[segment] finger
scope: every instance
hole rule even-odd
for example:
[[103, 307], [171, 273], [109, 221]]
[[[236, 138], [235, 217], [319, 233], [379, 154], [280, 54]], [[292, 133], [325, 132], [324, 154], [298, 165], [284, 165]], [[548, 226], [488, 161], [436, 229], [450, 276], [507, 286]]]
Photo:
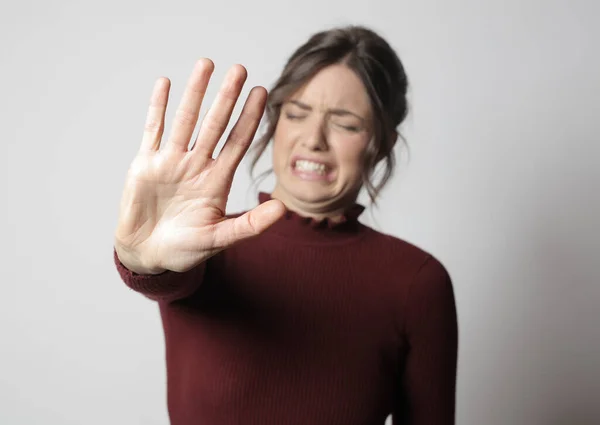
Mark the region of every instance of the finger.
[[168, 101], [170, 85], [170, 79], [162, 77], [155, 82], [146, 118], [143, 136], [140, 151], [155, 151], [159, 149], [161, 139], [163, 134], [164, 128], [165, 113]]
[[217, 158], [216, 168], [225, 174], [220, 177], [226, 179], [232, 179], [235, 172], [243, 157], [246, 153], [256, 133], [265, 109], [267, 98], [267, 92], [265, 88], [261, 87], [254, 87], [250, 93], [239, 118], [229, 135], [223, 148]]
[[211, 76], [214, 70], [214, 64], [210, 59], [204, 58], [197, 61], [193, 70], [189, 78], [181, 101], [175, 115], [167, 146], [173, 149], [183, 151], [187, 151], [189, 142], [191, 138], [198, 119], [199, 111]]
[[191, 150], [197, 155], [204, 157], [212, 157], [214, 150], [227, 126], [236, 103], [238, 99], [247, 76], [247, 70], [241, 65], [234, 65], [228, 72], [213, 104], [202, 121], [197, 138]]
[[238, 242], [258, 235], [266, 230], [284, 215], [286, 210], [284, 205], [281, 201], [273, 199], [263, 203], [239, 217], [225, 220], [215, 225], [214, 242], [216, 247], [220, 249], [225, 249]]

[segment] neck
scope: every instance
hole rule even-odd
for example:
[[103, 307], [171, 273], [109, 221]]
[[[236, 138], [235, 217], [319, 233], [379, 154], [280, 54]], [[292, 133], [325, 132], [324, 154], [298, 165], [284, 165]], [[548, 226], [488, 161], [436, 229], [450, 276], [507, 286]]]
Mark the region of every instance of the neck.
[[[271, 226], [269, 231], [282, 237], [285, 237], [298, 242], [316, 244], [331, 244], [343, 243], [355, 240], [363, 236], [366, 228], [358, 220], [358, 218], [365, 208], [361, 205], [356, 203], [334, 219], [333, 214], [320, 214], [304, 215], [288, 208], [283, 217]], [[264, 192], [259, 192], [259, 202], [264, 203], [273, 198], [272, 194]], [[323, 219], [315, 218], [319, 216], [324, 217]]]
[[313, 203], [300, 200], [289, 195], [277, 184], [270, 196], [274, 199], [277, 199], [284, 203], [287, 209], [293, 211], [299, 215], [305, 217], [310, 217], [319, 220], [327, 219], [333, 222], [338, 222], [343, 220], [344, 213], [356, 202], [356, 197], [345, 202], [317, 202]]

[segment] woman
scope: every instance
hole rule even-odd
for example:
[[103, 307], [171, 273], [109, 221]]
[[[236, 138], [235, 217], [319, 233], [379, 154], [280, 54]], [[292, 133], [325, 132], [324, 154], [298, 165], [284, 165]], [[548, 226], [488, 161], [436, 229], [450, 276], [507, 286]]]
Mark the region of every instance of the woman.
[[[293, 54], [268, 98], [264, 88], [253, 88], [236, 123], [217, 157], [212, 154], [226, 127], [247, 75], [243, 66], [232, 66], [190, 149], [189, 144], [214, 64], [208, 59], [199, 60], [189, 80], [169, 136], [160, 149], [170, 81], [159, 78], [153, 92], [141, 147], [128, 172], [115, 237], [114, 262], [125, 284], [159, 304], [165, 334], [169, 413], [172, 425], [211, 424], [381, 425], [391, 413], [394, 424], [454, 424], [458, 330], [452, 282], [444, 266], [431, 254], [403, 240], [373, 230], [357, 221], [363, 207], [355, 202], [360, 190], [365, 187], [373, 201], [392, 171], [396, 129], [406, 116], [406, 77], [401, 63], [390, 46], [377, 34], [363, 27], [346, 27], [315, 34]], [[276, 185], [271, 194], [261, 193], [256, 209], [228, 217], [224, 213], [233, 175], [255, 134], [266, 106], [269, 127], [257, 146], [258, 157], [272, 139]], [[372, 181], [375, 166], [383, 160], [385, 167], [384, 179], [377, 184]]]

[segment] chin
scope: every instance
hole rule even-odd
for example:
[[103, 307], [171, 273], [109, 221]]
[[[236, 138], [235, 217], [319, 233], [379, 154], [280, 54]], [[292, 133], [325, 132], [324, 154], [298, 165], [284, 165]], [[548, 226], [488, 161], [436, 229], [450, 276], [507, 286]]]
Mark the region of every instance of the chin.
[[320, 205], [320, 207], [327, 205], [337, 205], [344, 202], [343, 199], [351, 198], [350, 194], [345, 191], [341, 188], [330, 185], [319, 184], [314, 182], [294, 181], [290, 182], [290, 180], [283, 182], [281, 189], [286, 192], [289, 197], [305, 204], [313, 204]]
[[287, 188], [287, 192], [295, 198], [301, 201], [306, 202], [325, 202], [332, 199], [336, 197], [335, 194], [325, 188], [321, 187], [310, 187], [310, 184], [294, 184]]
[[339, 204], [344, 199], [351, 197], [345, 185], [340, 186], [341, 182], [337, 179], [337, 175], [330, 179], [326, 180], [313, 180], [301, 178], [288, 170], [284, 168], [283, 172], [279, 173], [275, 169], [275, 175], [277, 180], [276, 191], [282, 196], [291, 202], [295, 200], [301, 203], [308, 204], [326, 205]]

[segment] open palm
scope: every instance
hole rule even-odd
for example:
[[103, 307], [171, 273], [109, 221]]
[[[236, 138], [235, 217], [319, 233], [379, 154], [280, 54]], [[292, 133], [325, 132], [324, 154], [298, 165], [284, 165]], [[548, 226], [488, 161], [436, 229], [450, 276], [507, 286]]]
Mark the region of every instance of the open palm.
[[218, 156], [213, 159], [214, 150], [226, 128], [247, 76], [245, 68], [240, 65], [233, 66], [229, 71], [213, 104], [201, 123], [198, 135], [190, 150], [188, 146], [199, 116], [199, 111], [215, 65], [208, 59], [201, 59], [196, 64], [187, 84], [183, 97], [175, 115], [170, 135], [160, 150], [170, 83], [169, 79], [161, 78], [156, 82], [151, 99], [141, 146], [129, 169], [121, 200], [119, 218], [115, 234], [115, 249], [124, 265], [140, 273], [159, 273], [165, 270], [184, 272], [194, 267], [220, 251], [240, 241], [259, 234], [281, 217], [286, 209], [281, 202], [274, 200], [264, 203], [237, 218], [225, 218], [227, 200], [235, 172], [254, 137], [265, 108], [267, 93], [263, 87], [253, 87], [240, 115]]

